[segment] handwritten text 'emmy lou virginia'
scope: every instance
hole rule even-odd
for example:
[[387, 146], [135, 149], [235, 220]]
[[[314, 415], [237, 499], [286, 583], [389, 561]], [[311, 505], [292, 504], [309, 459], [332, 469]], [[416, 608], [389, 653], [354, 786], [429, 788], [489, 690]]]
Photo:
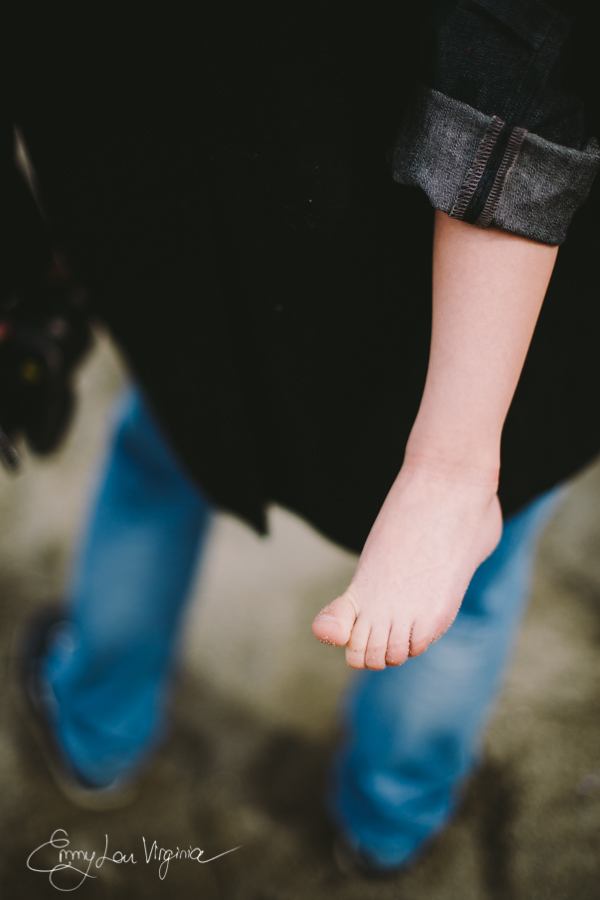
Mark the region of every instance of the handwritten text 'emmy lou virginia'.
[[[50, 884], [59, 890], [74, 890], [81, 886], [88, 878], [97, 878], [93, 871], [108, 862], [120, 865], [137, 865], [138, 861], [133, 852], [127, 853], [117, 850], [109, 852], [109, 837], [105, 834], [105, 845], [102, 855], [87, 851], [70, 849], [70, 842], [67, 832], [63, 829], [56, 829], [51, 836], [49, 841], [45, 842], [32, 851], [27, 860], [27, 868], [34, 872], [48, 874]], [[204, 851], [197, 847], [169, 849], [158, 846], [155, 839], [151, 845], [142, 837], [144, 859], [146, 864], [157, 863], [159, 879], [164, 880], [167, 874], [170, 863], [174, 860], [189, 860], [203, 864], [211, 862], [240, 848], [236, 847], [209, 858], [202, 858]], [[56, 865], [44, 868], [38, 868], [35, 861], [36, 854], [48, 847], [58, 850], [58, 860]], [[69, 887], [61, 886], [56, 879], [63, 881], [66, 875], [69, 879]], [[74, 885], [73, 876], [82, 876]]]

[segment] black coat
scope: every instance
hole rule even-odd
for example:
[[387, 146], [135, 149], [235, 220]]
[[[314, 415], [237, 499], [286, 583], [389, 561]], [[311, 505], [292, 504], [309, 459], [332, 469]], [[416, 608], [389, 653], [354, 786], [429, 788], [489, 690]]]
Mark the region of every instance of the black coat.
[[[182, 460], [213, 501], [263, 528], [265, 504], [274, 500], [297, 511], [329, 537], [359, 551], [400, 465], [424, 384], [430, 334], [432, 209], [424, 193], [392, 182], [388, 154], [412, 89], [416, 43], [427, 7], [410, 3], [338, 4], [321, 3], [218, 4], [218, 11], [200, 11], [188, 4], [45, 2], [23, 2], [14, 8], [5, 53], [6, 115], [20, 124], [36, 168], [48, 217], [56, 238], [126, 354]], [[587, 463], [600, 450], [600, 372], [598, 294], [595, 261], [598, 251], [598, 186], [569, 229], [504, 433], [500, 498], [507, 514]], [[584, 94], [590, 87], [585, 52], [579, 52], [574, 77]], [[584, 51], [591, 31], [583, 27], [576, 37]]]

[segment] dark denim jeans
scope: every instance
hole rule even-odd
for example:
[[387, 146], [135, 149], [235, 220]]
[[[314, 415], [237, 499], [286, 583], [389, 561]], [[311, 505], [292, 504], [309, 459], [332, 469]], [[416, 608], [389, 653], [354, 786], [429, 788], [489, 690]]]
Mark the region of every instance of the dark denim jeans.
[[398, 182], [421, 186], [434, 206], [454, 217], [485, 228], [492, 225], [550, 245], [563, 243], [572, 216], [587, 197], [600, 163], [600, 149], [595, 138], [586, 138], [583, 102], [562, 84], [567, 59], [571, 19], [539, 0], [463, 0], [437, 6], [431, 25], [421, 88], [417, 92], [400, 131], [393, 157], [393, 175]]

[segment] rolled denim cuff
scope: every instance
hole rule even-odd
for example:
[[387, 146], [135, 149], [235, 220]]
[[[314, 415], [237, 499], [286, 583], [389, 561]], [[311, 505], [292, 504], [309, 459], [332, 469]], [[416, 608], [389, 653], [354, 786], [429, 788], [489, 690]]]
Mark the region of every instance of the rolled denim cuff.
[[497, 116], [489, 116], [463, 103], [429, 88], [421, 88], [401, 128], [393, 153], [393, 176], [397, 182], [422, 187], [434, 207], [454, 217], [484, 228], [494, 226], [546, 244], [557, 245], [565, 240], [567, 228], [574, 214], [587, 198], [600, 163], [600, 147], [593, 137], [581, 151], [548, 141], [522, 128], [510, 126]]

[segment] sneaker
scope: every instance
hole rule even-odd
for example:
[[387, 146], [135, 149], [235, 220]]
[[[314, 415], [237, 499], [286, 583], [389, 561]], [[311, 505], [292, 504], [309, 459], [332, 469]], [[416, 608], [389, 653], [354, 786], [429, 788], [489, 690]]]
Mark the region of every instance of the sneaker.
[[42, 679], [41, 664], [57, 631], [67, 623], [64, 613], [58, 606], [44, 608], [32, 617], [14, 641], [13, 658], [13, 692], [18, 706], [37, 740], [56, 785], [67, 799], [80, 808], [100, 811], [120, 808], [129, 804], [137, 794], [137, 789], [131, 780], [118, 779], [106, 785], [99, 786], [88, 781], [71, 763], [56, 737], [51, 714], [51, 692]]

